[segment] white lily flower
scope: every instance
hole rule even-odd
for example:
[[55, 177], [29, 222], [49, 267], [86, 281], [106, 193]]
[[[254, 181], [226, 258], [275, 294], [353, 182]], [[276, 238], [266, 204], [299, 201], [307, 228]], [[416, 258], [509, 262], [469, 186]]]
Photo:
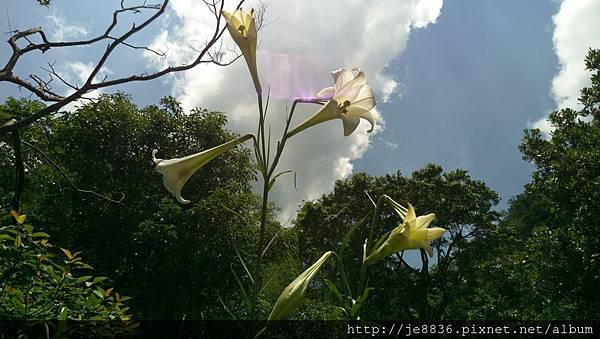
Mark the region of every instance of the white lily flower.
[[262, 93], [256, 64], [257, 30], [254, 18], [254, 9], [247, 13], [240, 9], [238, 9], [231, 13], [224, 10], [222, 13], [226, 21], [228, 31], [233, 39], [240, 49], [249, 69], [257, 93]]
[[348, 136], [355, 131], [359, 124], [361, 118], [366, 120], [372, 125], [368, 132], [372, 132], [375, 126], [375, 117], [371, 111], [376, 104], [372, 87], [366, 84], [366, 79], [363, 71], [357, 68], [352, 71], [343, 68], [332, 72], [335, 86], [325, 88], [318, 93], [317, 97], [322, 100], [327, 102], [324, 107], [311, 117], [291, 131], [286, 134], [288, 138], [296, 134], [305, 129], [326, 121], [337, 119], [341, 119], [343, 124], [344, 132], [344, 136]]
[[174, 195], [179, 203], [187, 204], [191, 202], [181, 197], [181, 189], [193, 174], [210, 161], [225, 152], [235, 147], [239, 144], [253, 137], [251, 133], [239, 138], [196, 154], [180, 158], [166, 159], [168, 160], [156, 158], [157, 149], [153, 150], [152, 154], [154, 163], [156, 164], [155, 170], [163, 175], [163, 183], [165, 187], [170, 193]]
[[435, 215], [431, 213], [427, 215], [417, 217], [414, 209], [412, 205], [408, 204], [408, 208], [404, 218], [404, 222], [400, 225], [391, 231], [387, 239], [365, 259], [365, 264], [371, 264], [397, 252], [404, 250], [424, 248], [429, 256], [433, 256], [433, 251], [429, 243], [434, 240], [442, 236], [447, 230], [438, 227], [428, 228], [431, 222], [435, 219]]

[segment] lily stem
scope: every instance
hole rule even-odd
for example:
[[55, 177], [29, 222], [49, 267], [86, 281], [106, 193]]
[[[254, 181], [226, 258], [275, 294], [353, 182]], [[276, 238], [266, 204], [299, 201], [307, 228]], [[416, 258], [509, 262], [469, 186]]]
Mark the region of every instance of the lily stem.
[[370, 227], [369, 234], [364, 245], [363, 261], [361, 267], [358, 294], [356, 295], [361, 295], [367, 287], [366, 285], [367, 271], [367, 267], [365, 264], [365, 260], [368, 256], [372, 250], [371, 248], [373, 243], [374, 230], [379, 216], [379, 210], [381, 205], [383, 201], [386, 197], [386, 195], [383, 195], [378, 198], [373, 215]]
[[312, 99], [298, 98], [294, 100], [292, 107], [286, 121], [286, 125], [280, 142], [278, 143], [273, 162], [269, 164], [270, 159], [267, 155], [267, 149], [265, 143], [265, 117], [266, 113], [263, 109], [263, 100], [260, 92], [258, 97], [259, 115], [258, 133], [257, 143], [261, 144], [256, 146], [258, 161], [265, 167], [261, 171], [263, 179], [263, 188], [261, 212], [260, 219], [259, 238], [257, 246], [257, 263], [256, 280], [254, 288], [254, 305], [252, 306], [251, 319], [257, 318], [257, 310], [259, 295], [262, 288], [262, 263], [265, 245], [266, 228], [268, 201], [268, 197], [271, 179], [283, 152], [287, 137], [286, 135], [289, 129], [296, 105], [299, 103], [307, 103], [324, 104], [317, 99]]

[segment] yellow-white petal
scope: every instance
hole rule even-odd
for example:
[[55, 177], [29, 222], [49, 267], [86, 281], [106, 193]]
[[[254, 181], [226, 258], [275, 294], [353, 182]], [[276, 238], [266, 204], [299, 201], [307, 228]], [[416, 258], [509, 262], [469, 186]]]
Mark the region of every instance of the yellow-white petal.
[[164, 160], [155, 157], [157, 150], [153, 150], [153, 159], [156, 165], [155, 170], [163, 175], [163, 183], [165, 187], [170, 193], [174, 195], [178, 202], [186, 205], [191, 201], [184, 199], [181, 195], [181, 190], [190, 177], [206, 164], [213, 159], [236, 146], [240, 143], [252, 138], [252, 134], [248, 134], [239, 138], [196, 154], [180, 158], [176, 158]]
[[370, 128], [367, 132], [371, 133], [373, 131], [376, 124], [375, 117], [372, 112], [352, 106], [351, 105], [348, 109], [347, 116], [352, 117], [361, 118], [366, 120], [370, 123], [371, 127]]
[[335, 88], [333, 87], [328, 87], [323, 89], [317, 93], [317, 97], [321, 99], [328, 100], [332, 99], [335, 94]]
[[365, 86], [366, 78], [363, 71], [356, 69], [358, 73], [353, 79], [346, 83], [339, 89], [337, 91], [336, 96], [343, 96], [347, 100], [353, 102], [356, 98], [362, 87]]
[[421, 229], [425, 228], [426, 230], [433, 220], [435, 220], [435, 214], [431, 213], [429, 214], [424, 216], [420, 216], [416, 218], [416, 229]]
[[341, 90], [345, 85], [354, 79], [354, 74], [349, 70], [345, 68], [341, 68], [332, 72], [332, 76], [334, 80], [334, 87], [336, 91], [336, 92]]
[[[412, 205], [408, 204], [408, 208], [403, 223], [390, 232], [386, 241], [371, 253], [365, 260], [365, 264], [371, 264], [380, 260], [394, 253], [404, 250], [423, 248], [427, 252], [429, 256], [433, 256], [433, 250], [430, 244], [431, 241], [441, 237], [446, 230], [438, 227], [432, 228], [428, 228], [429, 224], [434, 220], [435, 214], [430, 214], [423, 216], [416, 217], [415, 211]], [[403, 212], [401, 209], [397, 211]]]
[[409, 203], [408, 204], [408, 209], [406, 215], [406, 219], [405, 217], [406, 222], [408, 222], [416, 219], [416, 213], [413, 206]]
[[435, 240], [441, 237], [446, 231], [446, 229], [437, 227], [432, 227], [434, 228], [428, 228], [427, 231], [428, 231], [427, 235], [427, 239], [425, 240], [429, 241], [427, 242]]
[[372, 87], [368, 85], [363, 85], [365, 86], [361, 86], [355, 98], [351, 102], [352, 106], [356, 107], [361, 108], [368, 111], [375, 107], [376, 105], [374, 94]]
[[347, 114], [342, 114], [341, 117], [343, 125], [344, 132], [344, 136], [348, 136], [355, 131], [358, 126], [360, 122], [360, 118], [359, 117]]
[[330, 100], [315, 114], [293, 129], [286, 134], [286, 137], [289, 138], [298, 133], [308, 128], [321, 123], [331, 120], [336, 119], [341, 117], [341, 113], [338, 108], [338, 103], [334, 100]]

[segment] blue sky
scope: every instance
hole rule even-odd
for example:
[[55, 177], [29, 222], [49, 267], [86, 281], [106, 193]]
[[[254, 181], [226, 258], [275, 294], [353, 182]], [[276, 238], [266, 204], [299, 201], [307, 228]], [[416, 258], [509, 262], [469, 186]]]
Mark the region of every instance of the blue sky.
[[[299, 191], [292, 189], [291, 178], [281, 180], [272, 197], [283, 209], [282, 221], [293, 215], [298, 201], [315, 198], [332, 189], [334, 181], [360, 170], [377, 176], [401, 170], [405, 175], [429, 163], [437, 163], [448, 169], [463, 168], [501, 194], [503, 208], [529, 179], [531, 167], [521, 159], [518, 147], [524, 128], [535, 126], [549, 130], [542, 117], [555, 108], [575, 105], [579, 89], [587, 83], [587, 74], [583, 69], [583, 58], [588, 47], [600, 47], [600, 2], [592, 0], [538, 1], [506, 0], [404, 0], [355, 1], [273, 0], [267, 11], [268, 25], [260, 33], [259, 67], [263, 81], [285, 88], [277, 93], [290, 92], [290, 97], [273, 101], [273, 118], [290, 102], [296, 88], [314, 91], [331, 85], [329, 71], [342, 67], [362, 66], [378, 97], [379, 128], [369, 136], [364, 125], [348, 138], [341, 136], [341, 122], [335, 121], [307, 130], [304, 137], [290, 143], [281, 163], [281, 170], [293, 168], [298, 171]], [[231, 128], [243, 133], [252, 132], [255, 122], [252, 86], [243, 62], [227, 68], [199, 67], [190, 72], [154, 81], [108, 89], [127, 91], [139, 105], [156, 104], [161, 96], [174, 95], [188, 108], [199, 106], [229, 112]], [[109, 77], [138, 73], [189, 60], [211, 24], [210, 18], [202, 15], [201, 1], [173, 0], [167, 15], [133, 41], [169, 51], [166, 59], [125, 49], [117, 53], [104, 70]], [[69, 0], [55, 1], [49, 9], [37, 6], [32, 0], [3, 2], [0, 26], [20, 29], [41, 25], [54, 37], [71, 39], [94, 35], [104, 29], [119, 1], [88, 2]], [[86, 73], [103, 50], [103, 46], [49, 52], [46, 56], [24, 59], [17, 70], [25, 77], [49, 61], [57, 60], [57, 69], [66, 77], [76, 82]], [[0, 83], [0, 99], [24, 94], [10, 85]], [[315, 108], [305, 107], [297, 113], [299, 119], [309, 115]], [[9, 51], [7, 43], [0, 51], [0, 59], [5, 60]], [[135, 18], [127, 17], [122, 28], [128, 27]], [[273, 129], [277, 130], [280, 119], [273, 119]], [[293, 78], [294, 86], [285, 87]]]
[[502, 195], [504, 208], [507, 199], [519, 193], [529, 178], [532, 167], [521, 159], [518, 146], [528, 122], [536, 120], [555, 107], [550, 90], [551, 81], [558, 69], [558, 59], [554, 53], [552, 40], [553, 28], [552, 17], [558, 9], [558, 4], [547, 1], [473, 1], [460, 0], [446, 2], [436, 23], [413, 33], [403, 54], [394, 59], [389, 67], [403, 84], [402, 95], [381, 107], [387, 128], [382, 132], [362, 159], [357, 160], [355, 169], [379, 175], [400, 170], [406, 174], [429, 163], [438, 163], [446, 169], [467, 168], [473, 177], [484, 181]]

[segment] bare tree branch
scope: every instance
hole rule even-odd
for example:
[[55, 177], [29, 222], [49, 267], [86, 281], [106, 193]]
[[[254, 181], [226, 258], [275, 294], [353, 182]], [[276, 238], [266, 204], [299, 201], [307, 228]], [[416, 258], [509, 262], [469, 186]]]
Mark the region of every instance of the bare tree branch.
[[26, 141], [22, 141], [23, 144], [31, 148], [42, 156], [59, 174], [65, 178], [73, 189], [80, 193], [91, 194], [106, 200], [120, 205], [125, 208], [127, 208], [127, 206], [121, 202], [125, 198], [125, 194], [121, 192], [119, 193], [123, 196], [119, 200], [115, 200], [103, 195], [90, 190], [81, 189], [76, 185], [74, 183], [67, 175], [58, 164], [51, 159], [41, 150], [37, 147]]
[[[222, 11], [224, 7], [224, 0], [204, 1], [212, 7], [216, 20], [214, 33], [192, 62], [175, 66], [168, 66], [156, 72], [132, 75], [114, 79], [104, 79], [100, 81], [95, 81], [97, 76], [115, 49], [120, 45], [136, 49], [143, 49], [162, 56], [164, 52], [154, 50], [147, 47], [135, 46], [127, 41], [130, 37], [147, 27], [164, 13], [170, 0], [165, 0], [159, 5], [143, 5], [127, 7], [121, 1], [121, 9], [114, 11], [112, 22], [103, 34], [91, 39], [66, 42], [50, 42], [41, 28], [33, 28], [28, 30], [15, 32], [8, 41], [12, 49], [12, 54], [5, 66], [0, 71], [0, 81], [7, 81], [27, 90], [43, 100], [52, 103], [39, 111], [10, 125], [0, 127], [0, 134], [16, 130], [32, 123], [47, 115], [57, 112], [63, 107], [81, 98], [87, 93], [103, 88], [133, 82], [153, 80], [171, 73], [189, 70], [202, 63], [212, 63], [222, 66], [226, 66], [237, 60], [239, 56], [230, 61], [222, 62], [214, 54], [209, 52], [221, 38], [226, 28], [222, 21]], [[43, 53], [52, 48], [90, 45], [105, 40], [110, 41], [106, 49], [83, 84], [79, 87], [69, 83], [59, 75], [51, 69], [49, 75], [56, 78], [75, 91], [65, 97], [55, 94], [49, 85], [50, 81], [41, 81], [40, 77], [34, 78], [32, 83], [13, 74], [13, 70], [21, 56], [29, 52], [38, 50]], [[155, 10], [156, 12], [138, 25], [133, 24], [131, 28], [119, 37], [113, 37], [111, 33], [118, 23], [119, 15], [125, 12], [137, 13], [143, 10]], [[39, 36], [42, 41], [41, 43], [33, 43], [28, 39], [33, 36]], [[28, 41], [28, 45], [22, 48], [17, 43], [22, 39]], [[236, 8], [240, 8], [244, 1], [240, 0]]]

